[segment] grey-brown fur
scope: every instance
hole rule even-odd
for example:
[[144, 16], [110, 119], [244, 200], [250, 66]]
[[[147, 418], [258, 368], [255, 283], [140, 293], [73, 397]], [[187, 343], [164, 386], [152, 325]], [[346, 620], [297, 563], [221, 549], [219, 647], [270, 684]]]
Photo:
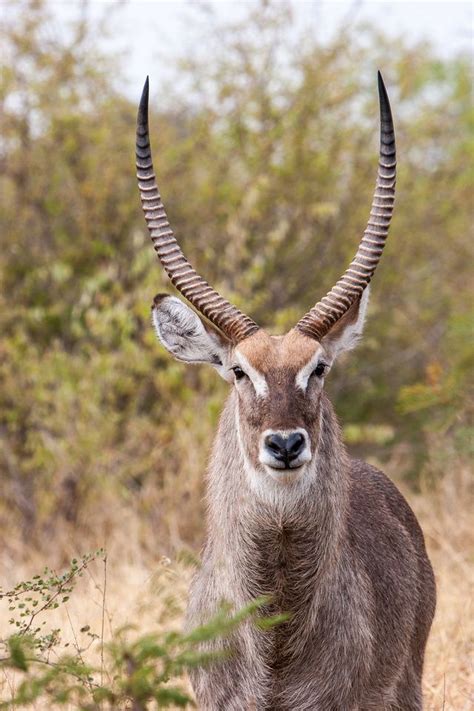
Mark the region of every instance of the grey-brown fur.
[[191, 589], [188, 621], [191, 626], [206, 620], [225, 598], [238, 608], [257, 595], [270, 594], [275, 600], [270, 612], [289, 611], [292, 619], [268, 633], [248, 624], [239, 630], [232, 641], [233, 654], [227, 661], [193, 672], [192, 681], [200, 708], [206, 711], [256, 709], [260, 711], [354, 711], [413, 710], [422, 708], [421, 679], [425, 646], [435, 607], [435, 586], [420, 527], [406, 501], [384, 474], [363, 462], [349, 459], [342, 444], [339, 429], [330, 403], [323, 392], [319, 399], [320, 423], [318, 445], [304, 482], [295, 482], [296, 489], [263, 501], [249, 485], [236, 419], [238, 411], [237, 392], [233, 390], [226, 404], [215, 443], [208, 478], [208, 535], [201, 566]]

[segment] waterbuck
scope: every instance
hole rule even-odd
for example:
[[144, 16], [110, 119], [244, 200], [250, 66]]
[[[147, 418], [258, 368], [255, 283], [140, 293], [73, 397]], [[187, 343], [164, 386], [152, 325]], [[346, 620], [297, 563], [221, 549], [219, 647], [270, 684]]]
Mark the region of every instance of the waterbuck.
[[419, 524], [403, 496], [383, 473], [361, 461], [349, 459], [334, 412], [322, 386], [338, 354], [353, 347], [362, 332], [371, 281], [386, 240], [393, 209], [395, 186], [395, 139], [390, 106], [383, 80], [378, 74], [381, 135], [378, 175], [368, 224], [353, 261], [334, 287], [285, 336], [271, 336], [216, 292], [189, 264], [172, 233], [156, 184], [148, 132], [148, 79], [144, 88], [138, 113], [137, 148], [138, 182], [145, 216], [156, 252], [171, 281], [196, 311], [174, 296], [158, 294], [153, 303], [152, 318], [159, 340], [177, 360], [192, 363], [209, 363], [232, 385], [214, 442], [207, 482], [207, 536], [202, 563], [191, 588], [188, 617], [190, 625], [203, 623], [225, 599], [238, 608], [259, 595], [270, 596], [269, 611], [289, 613], [287, 621], [265, 633], [248, 622], [226, 644], [233, 649], [217, 663], [192, 673], [192, 682], [200, 707], [207, 711], [350, 711], [413, 710], [422, 708], [421, 679], [425, 647], [435, 608], [435, 582]]

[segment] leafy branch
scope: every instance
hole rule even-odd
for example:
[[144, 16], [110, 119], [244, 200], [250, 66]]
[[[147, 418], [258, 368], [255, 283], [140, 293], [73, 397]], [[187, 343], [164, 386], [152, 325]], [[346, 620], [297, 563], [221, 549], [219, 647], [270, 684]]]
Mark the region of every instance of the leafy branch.
[[[265, 631], [286, 619], [285, 615], [265, 616], [266, 607], [270, 601], [265, 597], [257, 598], [236, 612], [230, 605], [223, 603], [215, 615], [204, 624], [187, 633], [165, 630], [134, 637], [135, 627], [127, 626], [113, 631], [111, 640], [105, 645], [103, 637], [91, 632], [89, 625], [84, 625], [80, 631], [90, 636], [89, 646], [81, 648], [73, 631], [76, 642], [73, 653], [60, 652], [61, 637], [59, 628], [44, 634], [43, 625], [36, 625], [38, 614], [50, 612], [67, 603], [78, 579], [92, 562], [100, 557], [104, 564], [104, 583], [102, 591], [102, 631], [106, 607], [106, 554], [102, 549], [72, 561], [67, 571], [58, 575], [46, 567], [42, 575], [20, 583], [11, 590], [0, 593], [0, 599], [8, 602], [16, 632], [0, 642], [5, 652], [0, 658], [0, 669], [15, 674], [16, 691], [11, 691], [9, 699], [0, 699], [0, 710], [27, 706], [41, 699], [58, 707], [70, 704], [85, 711], [99, 711], [131, 708], [135, 711], [144, 711], [154, 704], [161, 708], [177, 707], [186, 708], [195, 705], [183, 683], [183, 676], [190, 668], [212, 664], [231, 653], [231, 643], [223, 642], [242, 624], [251, 621]], [[83, 654], [96, 641], [100, 641], [100, 656], [97, 665], [85, 662]], [[55, 662], [50, 659], [51, 650], [57, 655]]]

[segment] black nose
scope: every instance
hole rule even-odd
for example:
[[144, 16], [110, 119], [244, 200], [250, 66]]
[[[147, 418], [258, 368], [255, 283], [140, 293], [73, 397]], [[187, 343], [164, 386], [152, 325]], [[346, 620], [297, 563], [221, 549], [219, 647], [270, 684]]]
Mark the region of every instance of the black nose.
[[305, 437], [299, 432], [295, 432], [285, 436], [276, 433], [267, 435], [264, 441], [265, 446], [270, 452], [274, 458], [285, 463], [287, 466], [299, 456], [305, 445]]

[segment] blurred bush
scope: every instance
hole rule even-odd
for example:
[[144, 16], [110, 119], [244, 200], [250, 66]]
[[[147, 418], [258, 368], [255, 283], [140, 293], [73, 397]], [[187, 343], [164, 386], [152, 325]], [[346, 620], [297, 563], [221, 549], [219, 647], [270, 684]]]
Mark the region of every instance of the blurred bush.
[[[347, 23], [333, 40], [324, 43], [309, 32], [296, 32], [289, 7], [281, 3], [250, 4], [246, 19], [224, 26], [208, 17], [194, 54], [175, 61], [183, 93], [164, 91], [152, 73], [151, 127], [156, 167], [172, 225], [191, 261], [218, 289], [269, 329], [284, 330], [330, 288], [350, 260], [367, 221], [376, 168], [378, 124], [375, 68], [383, 69], [396, 117], [399, 164], [397, 207], [386, 252], [375, 278], [365, 341], [340, 369], [328, 386], [355, 453], [399, 462], [399, 475], [417, 481], [441, 442], [461, 457], [468, 456], [470, 413], [469, 373], [472, 367], [470, 258], [471, 253], [472, 141], [471, 71], [469, 57], [440, 58], [430, 46], [391, 39], [372, 27]], [[100, 49], [104, 28], [84, 11], [57, 32], [44, 0], [20, 2], [4, 21], [1, 85], [0, 192], [1, 247], [0, 342], [0, 527], [20, 529], [28, 542], [53, 540], [64, 526], [97, 537], [130, 514], [140, 521], [140, 544], [153, 549], [158, 534], [163, 548], [196, 543], [202, 532], [202, 472], [225, 388], [213, 373], [172, 363], [155, 342], [147, 311], [154, 292], [170, 289], [150, 247], [135, 185], [134, 146], [135, 105], [122, 92], [120, 62]]]

